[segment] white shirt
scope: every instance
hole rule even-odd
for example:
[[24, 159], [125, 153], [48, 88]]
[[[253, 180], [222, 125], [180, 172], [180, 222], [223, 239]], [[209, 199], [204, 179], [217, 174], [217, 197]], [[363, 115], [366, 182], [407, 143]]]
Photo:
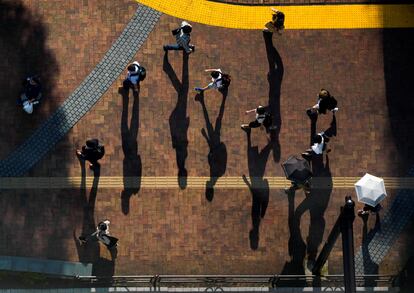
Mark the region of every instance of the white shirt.
[[213, 78], [211, 79], [212, 81], [208, 86], [208, 88], [212, 88], [217, 89], [221, 88], [223, 84], [222, 77], [222, 73], [221, 69], [218, 69], [217, 72], [219, 72], [219, 76], [217, 78]]
[[322, 139], [321, 143], [317, 144], [319, 143], [314, 143], [311, 147], [313, 151], [317, 154], [322, 154], [323, 152], [324, 143], [324, 139], [322, 135], [319, 135], [323, 138]]
[[140, 76], [141, 75], [137, 74], [139, 72], [139, 68], [140, 64], [136, 61], [135, 61], [131, 64], [134, 64], [136, 69], [134, 72], [129, 72], [128, 70], [127, 79], [131, 81], [132, 84], [136, 85], [138, 83]]

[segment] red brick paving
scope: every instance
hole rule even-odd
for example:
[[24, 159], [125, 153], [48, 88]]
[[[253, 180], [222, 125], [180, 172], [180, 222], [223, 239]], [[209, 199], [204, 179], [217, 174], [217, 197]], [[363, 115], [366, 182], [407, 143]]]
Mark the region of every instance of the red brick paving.
[[[288, 201], [282, 190], [271, 190], [266, 214], [260, 225], [258, 250], [251, 250], [249, 242], [249, 232], [252, 227], [251, 214], [251, 195], [248, 189], [232, 190], [218, 189], [211, 204], [205, 198], [203, 189], [176, 190], [142, 189], [130, 199], [130, 212], [125, 216], [121, 210], [121, 189], [98, 189], [93, 222], [108, 218], [112, 221], [111, 233], [121, 239], [115, 274], [130, 274], [279, 273], [289, 259]], [[315, 95], [321, 87], [328, 88], [339, 100], [338, 135], [330, 144], [332, 151], [329, 156], [332, 176], [361, 176], [367, 171], [381, 177], [403, 175], [406, 167], [400, 162], [394, 163], [397, 152], [389, 126], [382, 59], [382, 30], [310, 30], [306, 31], [286, 31], [283, 37], [274, 37], [274, 43], [281, 56], [285, 70], [281, 90], [281, 108], [282, 124], [280, 139], [282, 160], [293, 154], [300, 153], [308, 144], [309, 122], [304, 110], [315, 102]], [[193, 41], [198, 47], [189, 60], [189, 91], [187, 114], [190, 118], [187, 166], [188, 176], [209, 176], [208, 146], [200, 131], [205, 125], [201, 105], [193, 99], [192, 87], [207, 84], [208, 78], [203, 69], [219, 66], [233, 76], [222, 123], [221, 139], [226, 144], [228, 155], [226, 176], [248, 175], [246, 137], [238, 125], [250, 119], [243, 112], [268, 101], [267, 64], [263, 39], [261, 31], [238, 31], [193, 24]], [[72, 233], [73, 229], [80, 234], [86, 200], [75, 190], [2, 191], [0, 210], [2, 215], [0, 253], [4, 255], [20, 255], [73, 260], [79, 259]], [[69, 83], [59, 82], [56, 87], [57, 96], [66, 97], [93, 67], [122, 29], [134, 11], [135, 5], [127, 2], [114, 4], [100, 1], [89, 5], [88, 14], [78, 13], [78, 2], [69, 2], [64, 10], [69, 20], [53, 18], [58, 8], [51, 4], [38, 8], [29, 6], [32, 11], [45, 11], [43, 17], [50, 33], [50, 48], [54, 50], [60, 67], [66, 66], [64, 60], [77, 60], [67, 68], [72, 78]], [[162, 44], [173, 41], [170, 32], [180, 20], [163, 15], [160, 22], [136, 57], [147, 69], [148, 75], [141, 88], [139, 115], [138, 152], [142, 159], [142, 176], [177, 176], [177, 167], [171, 143], [168, 118], [175, 106], [177, 94], [162, 69], [163, 55]], [[89, 137], [99, 137], [105, 144], [107, 153], [102, 162], [102, 176], [119, 176], [123, 175], [121, 131], [122, 98], [118, 92], [122, 75], [100, 101], [70, 132], [65, 139], [30, 172], [29, 176], [80, 176], [79, 163], [73, 151]], [[328, 198], [323, 236], [325, 240], [346, 194], [353, 194], [353, 190], [334, 190]], [[407, 255], [403, 253], [410, 237], [403, 235], [379, 271], [394, 272]], [[210, 91], [205, 94], [206, 105], [213, 124], [218, 113], [221, 96], [218, 92]], [[329, 273], [342, 271], [339, 242], [329, 260]], [[274, 162], [270, 156], [264, 176], [282, 176], [280, 162]], [[170, 52], [169, 59], [177, 75], [181, 76], [182, 53]], [[252, 139], [261, 149], [266, 143], [266, 137], [263, 131], [257, 129], [252, 131]], [[1, 149], [10, 150], [24, 138], [2, 127], [12, 139]], [[305, 243], [310, 219], [306, 211], [301, 219], [301, 234]], [[355, 219], [355, 248], [360, 245], [361, 220]], [[318, 130], [328, 127], [330, 116], [320, 118]], [[48, 113], [45, 106], [38, 115], [39, 122]], [[301, 192], [296, 199], [296, 206], [305, 198]], [[6, 108], [2, 108], [2, 120], [7, 121]], [[106, 19], [100, 28], [97, 22]], [[79, 16], [83, 25], [77, 25]]]

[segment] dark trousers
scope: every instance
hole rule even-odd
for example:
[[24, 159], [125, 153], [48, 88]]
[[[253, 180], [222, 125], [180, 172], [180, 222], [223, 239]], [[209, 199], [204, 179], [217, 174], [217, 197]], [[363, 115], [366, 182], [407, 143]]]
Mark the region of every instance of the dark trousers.
[[[164, 46], [165, 50], [183, 50], [185, 49], [181, 46], [177, 44], [172, 44], [174, 45], [169, 44]], [[194, 52], [195, 46], [190, 44], [189, 46]]]
[[[125, 79], [123, 82], [123, 88], [127, 90], [130, 89], [128, 88], [134, 89], [134, 85], [132, 83], [129, 79]], [[139, 85], [139, 80], [137, 85], [138, 87]]]
[[267, 118], [262, 122], [264, 123], [261, 123], [256, 120], [253, 121], [249, 123], [249, 127], [252, 128], [257, 128], [261, 126], [262, 124], [267, 128], [271, 126], [272, 122], [271, 118]]

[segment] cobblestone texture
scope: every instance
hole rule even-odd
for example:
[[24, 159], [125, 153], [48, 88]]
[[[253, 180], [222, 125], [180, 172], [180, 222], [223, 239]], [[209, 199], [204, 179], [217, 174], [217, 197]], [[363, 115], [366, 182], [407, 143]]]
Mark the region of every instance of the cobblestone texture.
[[43, 124], [36, 130], [34, 134], [21, 145], [8, 157], [0, 162], [0, 176], [4, 177], [11, 176], [19, 176], [24, 174], [54, 146], [93, 106], [107, 90], [110, 86], [117, 78], [144, 42], [158, 20], [160, 13], [144, 6], [139, 6], [135, 15], [117, 40], [108, 51], [102, 60], [92, 71], [79, 87], [74, 91], [57, 111]]

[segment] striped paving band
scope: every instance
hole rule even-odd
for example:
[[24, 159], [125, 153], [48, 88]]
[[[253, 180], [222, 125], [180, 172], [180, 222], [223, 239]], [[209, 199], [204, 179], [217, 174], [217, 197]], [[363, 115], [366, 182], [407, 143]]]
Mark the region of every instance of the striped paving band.
[[[379, 28], [405, 28], [414, 27], [414, 4], [340, 4], [330, 5], [326, 4], [324, 5], [296, 5], [279, 7], [273, 6], [283, 11], [286, 17], [285, 22], [286, 29], [356, 29]], [[178, 18], [209, 25], [223, 27], [239, 29], [263, 29], [265, 24], [271, 19], [271, 11], [269, 6], [251, 6], [232, 4], [220, 3], [204, 0], [184, 0], [176, 1], [154, 0], [135, 0], [138, 2], [164, 13]]]
[[[78, 188], [82, 184], [86, 184], [86, 187], [91, 187], [93, 182], [93, 177], [84, 178], [84, 182], [82, 182], [82, 177], [0, 177], [0, 189], [65, 189]], [[178, 182], [178, 178], [174, 176], [158, 177], [130, 177], [114, 176], [109, 177], [101, 176], [99, 180], [99, 188], [136, 188], [175, 189], [179, 187]], [[316, 188], [336, 188], [345, 189], [354, 188], [354, 184], [361, 178], [357, 177], [339, 177], [327, 178], [319, 177], [312, 179], [312, 186]], [[255, 188], [265, 188], [282, 189], [290, 186], [290, 181], [283, 177], [265, 177], [263, 181], [262, 178], [254, 178]], [[384, 177], [386, 189], [414, 189], [414, 177]], [[220, 177], [214, 187], [216, 188], [231, 189], [245, 188], [247, 186], [242, 177]], [[187, 188], [205, 188], [207, 182], [211, 177], [187, 177]], [[247, 178], [251, 183], [251, 178]]]

